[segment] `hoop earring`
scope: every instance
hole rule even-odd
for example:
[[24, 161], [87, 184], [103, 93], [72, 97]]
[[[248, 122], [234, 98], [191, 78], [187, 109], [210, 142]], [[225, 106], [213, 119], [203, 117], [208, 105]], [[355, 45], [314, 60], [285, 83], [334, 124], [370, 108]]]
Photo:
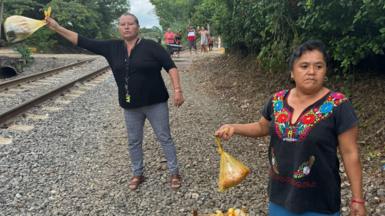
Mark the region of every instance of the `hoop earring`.
[[328, 77], [326, 75], [324, 78], [325, 83], [326, 82], [328, 81]]

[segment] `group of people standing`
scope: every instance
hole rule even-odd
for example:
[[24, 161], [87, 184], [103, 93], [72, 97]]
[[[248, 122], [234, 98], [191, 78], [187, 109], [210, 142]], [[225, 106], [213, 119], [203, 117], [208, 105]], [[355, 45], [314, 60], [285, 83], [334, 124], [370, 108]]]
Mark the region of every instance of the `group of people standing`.
[[[214, 41], [209, 32], [207, 28], [208, 27], [201, 27], [198, 32], [191, 26], [189, 26], [187, 30], [187, 37], [188, 47], [191, 54], [193, 50], [197, 53], [197, 47], [196, 42], [199, 35], [200, 41], [200, 51], [203, 53], [207, 52], [212, 50], [214, 42]], [[164, 35], [164, 41], [170, 54], [172, 55], [175, 51], [178, 57], [180, 52], [181, 51], [182, 43], [182, 33], [183, 32], [179, 31], [175, 33], [170, 29], [172, 28], [168, 28]]]
[[[338, 153], [340, 155], [349, 180], [351, 192], [350, 206], [351, 216], [366, 216], [365, 200], [362, 188], [362, 173], [357, 139], [358, 133], [358, 119], [348, 98], [341, 93], [325, 87], [329, 65], [329, 56], [325, 46], [321, 41], [311, 40], [302, 44], [293, 52], [289, 62], [290, 76], [295, 85], [291, 88], [279, 91], [273, 94], [261, 109], [261, 118], [256, 122], [239, 124], [235, 123], [222, 125], [214, 132], [217, 137], [227, 140], [236, 135], [255, 137], [270, 136], [270, 144], [268, 149], [269, 177], [268, 191], [269, 199], [268, 211], [270, 216], [339, 216], [341, 205], [341, 184]], [[148, 119], [161, 145], [168, 164], [170, 176], [170, 188], [179, 189], [182, 183], [176, 156], [176, 149], [170, 132], [168, 102], [169, 95], [161, 74], [162, 67], [167, 71], [171, 79], [173, 102], [176, 107], [181, 106], [184, 102], [179, 75], [176, 65], [162, 45], [150, 40], [139, 37], [139, 22], [135, 15], [127, 13], [119, 17], [118, 28], [122, 39], [101, 40], [89, 39], [63, 27], [50, 17], [46, 18], [48, 27], [76, 45], [105, 57], [111, 67], [117, 86], [119, 103], [122, 108], [128, 135], [128, 147], [132, 168], [132, 177], [127, 186], [134, 191], [145, 181], [142, 144], [144, 121]], [[209, 43], [208, 31], [204, 28], [199, 31], [204, 52]], [[195, 30], [190, 26], [187, 36], [190, 48], [195, 48]], [[175, 35], [167, 37], [167, 44], [175, 40]]]

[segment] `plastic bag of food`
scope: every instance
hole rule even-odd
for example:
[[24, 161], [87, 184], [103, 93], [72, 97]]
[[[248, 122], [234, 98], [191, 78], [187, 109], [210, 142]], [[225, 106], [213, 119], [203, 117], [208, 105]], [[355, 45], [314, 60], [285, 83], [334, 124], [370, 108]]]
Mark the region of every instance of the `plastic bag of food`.
[[[25, 39], [36, 31], [47, 24], [45, 20], [37, 20], [22, 16], [15, 15], [9, 17], [4, 21], [4, 25], [5, 35], [8, 42], [14, 43]], [[45, 18], [51, 15], [51, 7], [44, 11]]]
[[249, 214], [248, 214], [246, 209], [237, 209], [231, 208], [226, 212], [225, 213], [219, 210], [216, 210], [216, 213], [212, 214], [209, 214], [209, 216], [249, 216]]
[[216, 137], [216, 139], [215, 140], [218, 146], [218, 151], [221, 157], [220, 164], [220, 168], [219, 179], [218, 183], [219, 191], [222, 192], [227, 189], [238, 184], [250, 173], [250, 169], [241, 162], [236, 159], [223, 150], [220, 138]]

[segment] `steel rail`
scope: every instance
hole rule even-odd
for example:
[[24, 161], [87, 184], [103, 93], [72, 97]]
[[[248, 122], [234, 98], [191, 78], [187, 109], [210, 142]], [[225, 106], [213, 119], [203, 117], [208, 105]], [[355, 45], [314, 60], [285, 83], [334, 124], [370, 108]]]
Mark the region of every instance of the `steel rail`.
[[18, 78], [18, 79], [11, 80], [4, 82], [0, 83], [0, 90], [3, 90], [9, 88], [10, 86], [14, 86], [19, 84], [25, 82], [33, 80], [53, 74], [65, 69], [83, 64], [94, 60], [97, 58], [92, 58], [81, 61], [67, 65], [38, 73]]
[[109, 66], [107, 66], [95, 71], [87, 74], [73, 81], [67, 83], [61, 86], [46, 93], [36, 97], [17, 106], [12, 108], [11, 109], [0, 114], [0, 124], [2, 125], [6, 124], [6, 122], [15, 117], [35, 106], [61, 93], [74, 86], [76, 83], [84, 81], [89, 79], [94, 76], [98, 75], [98, 74], [103, 72], [109, 68]]

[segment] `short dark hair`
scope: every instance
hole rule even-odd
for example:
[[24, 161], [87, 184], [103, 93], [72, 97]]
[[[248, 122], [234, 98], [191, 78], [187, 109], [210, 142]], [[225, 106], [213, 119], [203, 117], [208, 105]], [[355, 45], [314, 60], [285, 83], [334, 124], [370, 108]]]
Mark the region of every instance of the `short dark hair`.
[[327, 67], [329, 66], [329, 63], [330, 57], [328, 53], [325, 45], [322, 41], [318, 40], [308, 40], [300, 45], [296, 50], [294, 50], [289, 60], [289, 70], [292, 70], [293, 68], [294, 62], [299, 58], [306, 52], [316, 50], [320, 51], [322, 53]]
[[125, 12], [127, 13], [122, 14], [119, 18], [123, 16], [130, 16], [134, 18], [135, 23], [139, 26], [139, 22], [137, 17], [133, 14], [129, 12]]

